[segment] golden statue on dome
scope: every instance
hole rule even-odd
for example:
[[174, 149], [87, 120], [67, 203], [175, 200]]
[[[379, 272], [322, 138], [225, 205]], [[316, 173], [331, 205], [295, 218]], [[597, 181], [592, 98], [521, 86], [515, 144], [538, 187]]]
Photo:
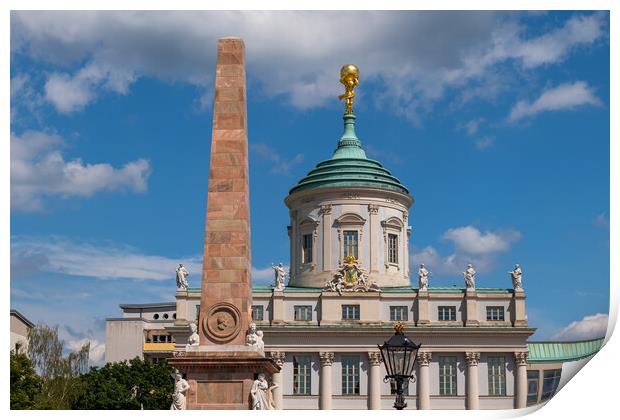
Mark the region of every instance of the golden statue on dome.
[[345, 110], [345, 114], [352, 114], [353, 100], [355, 94], [353, 89], [359, 85], [359, 71], [356, 65], [350, 64], [346, 64], [341, 68], [340, 75], [340, 82], [344, 85], [345, 89], [345, 93], [338, 96], [339, 100], [345, 99], [346, 103]]

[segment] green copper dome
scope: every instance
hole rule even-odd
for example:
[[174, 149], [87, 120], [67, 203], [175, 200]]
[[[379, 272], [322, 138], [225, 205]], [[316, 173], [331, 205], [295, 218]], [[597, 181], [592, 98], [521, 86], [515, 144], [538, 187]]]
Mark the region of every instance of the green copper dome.
[[295, 187], [290, 190], [289, 194], [322, 188], [345, 187], [366, 187], [390, 190], [405, 194], [409, 193], [408, 189], [395, 177], [377, 161], [368, 159], [355, 132], [355, 115], [350, 113], [344, 115], [344, 132], [331, 159], [319, 162], [316, 167], [305, 176]]

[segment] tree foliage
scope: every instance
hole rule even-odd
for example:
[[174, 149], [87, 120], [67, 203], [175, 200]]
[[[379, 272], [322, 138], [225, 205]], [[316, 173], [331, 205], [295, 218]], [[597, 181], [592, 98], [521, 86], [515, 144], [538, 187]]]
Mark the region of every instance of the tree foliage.
[[31, 409], [35, 408], [35, 397], [40, 393], [42, 386], [42, 380], [36, 373], [31, 360], [23, 353], [16, 353], [12, 351], [10, 355], [10, 409]]
[[172, 395], [174, 388], [174, 381], [172, 377], [173, 368], [166, 363], [153, 364], [147, 360], [136, 358], [128, 362], [110, 363], [101, 368], [94, 367], [87, 373], [82, 375], [80, 379], [80, 386], [81, 392], [72, 407], [74, 409], [141, 409], [169, 409], [172, 399]]
[[60, 340], [58, 334], [58, 327], [51, 327], [40, 324], [32, 328], [29, 335], [28, 355], [34, 367], [42, 380], [41, 390], [35, 398], [35, 409], [69, 409], [79, 391], [79, 383], [78, 378], [81, 373], [85, 372], [88, 367], [89, 351], [89, 343], [86, 343], [78, 352], [69, 352], [64, 356], [64, 341]]

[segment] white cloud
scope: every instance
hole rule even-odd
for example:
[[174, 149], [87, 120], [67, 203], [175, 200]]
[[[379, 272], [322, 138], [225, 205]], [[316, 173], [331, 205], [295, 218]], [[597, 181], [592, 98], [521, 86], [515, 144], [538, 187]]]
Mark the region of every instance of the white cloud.
[[482, 232], [473, 226], [466, 226], [447, 230], [440, 239], [451, 241], [454, 245], [454, 252], [448, 255], [442, 255], [434, 247], [429, 245], [419, 250], [414, 250], [411, 256], [411, 268], [417, 270], [417, 264], [424, 263], [436, 275], [452, 275], [461, 274], [468, 263], [472, 263], [478, 273], [484, 273], [491, 270], [495, 262], [495, 257], [499, 253], [508, 251], [513, 243], [520, 240], [522, 234], [515, 230], [503, 230]]
[[609, 221], [605, 212], [598, 214], [593, 221], [593, 224], [598, 227], [604, 228], [605, 229], [609, 229], [610, 226]]
[[454, 244], [456, 249], [471, 254], [485, 254], [504, 251], [508, 250], [511, 243], [518, 241], [521, 237], [520, 232], [513, 230], [490, 232], [482, 232], [478, 229], [472, 226], [467, 226], [450, 229], [442, 235], [442, 239], [451, 240]]
[[43, 209], [43, 197], [55, 195], [65, 198], [77, 196], [82, 197], [89, 197], [100, 191], [132, 190], [136, 192], [145, 192], [147, 188], [147, 180], [151, 170], [149, 162], [144, 159], [129, 162], [119, 169], [107, 163], [85, 164], [78, 158], [66, 162], [59, 149], [64, 145], [64, 140], [58, 135], [35, 131], [28, 131], [20, 135], [11, 133], [11, 209], [23, 211], [35, 211]]
[[291, 175], [291, 168], [298, 165], [299, 163], [303, 162], [304, 155], [300, 153], [289, 159], [285, 157], [269, 146], [263, 143], [254, 143], [250, 144], [250, 150], [251, 150], [264, 161], [270, 162], [270, 173], [277, 175]]
[[536, 100], [531, 103], [523, 100], [518, 102], [512, 109], [508, 118], [509, 121], [513, 122], [523, 118], [533, 116], [541, 112], [573, 109], [579, 106], [590, 105], [597, 106], [601, 105], [600, 99], [595, 96], [591, 88], [586, 82], [578, 81], [577, 82], [564, 84], [558, 86], [544, 91]]
[[[378, 105], [388, 104], [396, 113], [415, 121], [451, 88], [488, 92], [487, 81], [498, 75], [497, 66], [511, 59], [526, 69], [560, 62], [576, 47], [589, 45], [606, 35], [607, 13], [582, 14], [570, 18], [560, 27], [534, 37], [529, 35], [529, 29], [514, 21], [521, 15], [489, 12], [336, 12], [283, 11], [239, 12], [206, 11], [202, 12], [12, 12], [12, 53], [26, 54], [34, 59], [69, 68], [88, 63], [70, 75], [52, 74], [48, 82], [50, 89], [48, 99], [64, 112], [75, 111], [94, 100], [94, 96], [107, 90], [122, 92], [139, 77], [148, 76], [170, 81], [182, 81], [197, 86], [201, 91], [210, 84], [214, 65], [216, 39], [234, 29], [246, 42], [249, 77], [257, 79], [268, 96], [282, 95], [299, 110], [336, 102], [335, 96], [341, 89], [337, 81], [338, 71], [344, 60], [358, 64], [361, 70], [361, 93], [366, 80], [378, 81], [384, 94]], [[342, 27], [355, 28], [355, 38], [342, 42]], [[55, 96], [51, 86], [64, 93], [70, 87], [75, 89], [71, 97]], [[99, 69], [93, 77], [86, 69]], [[494, 87], [504, 85], [493, 81]]]
[[568, 326], [557, 332], [551, 337], [552, 340], [565, 341], [587, 340], [604, 337], [606, 333], [608, 324], [608, 315], [606, 314], [598, 313], [598, 314], [586, 316], [581, 320], [572, 322]]
[[89, 365], [93, 366], [100, 366], [104, 364], [105, 348], [105, 343], [92, 338], [84, 338], [76, 340], [69, 340], [67, 343], [67, 348], [72, 351], [77, 351], [81, 350], [82, 346], [88, 343], [90, 344], [89, 353]]
[[[267, 266], [269, 267], [263, 268], [252, 267], [252, 279], [255, 283], [257, 281], [261, 283], [268, 284], [274, 284], [275, 280], [274, 270], [271, 266]], [[284, 269], [287, 274], [289, 271], [289, 266], [284, 265]]]
[[[202, 268], [202, 256], [196, 256], [173, 258], [154, 255], [147, 255], [132, 247], [121, 245], [82, 243], [62, 237], [50, 237], [44, 238], [17, 236], [11, 238], [11, 266], [24, 266], [22, 260], [43, 262], [39, 267], [30, 267], [30, 270], [102, 279], [164, 280], [173, 282], [175, 278], [175, 270], [180, 262], [187, 267], [190, 274], [190, 285], [200, 285]], [[33, 255], [43, 256], [36, 260], [28, 259]]]
[[485, 136], [474, 141], [475, 147], [479, 150], [483, 150], [487, 149], [492, 146], [493, 146], [494, 142], [494, 137], [490, 136]]
[[483, 118], [475, 118], [462, 125], [460, 128], [464, 129], [469, 136], [475, 135], [479, 130], [480, 126], [484, 123], [485, 119]]

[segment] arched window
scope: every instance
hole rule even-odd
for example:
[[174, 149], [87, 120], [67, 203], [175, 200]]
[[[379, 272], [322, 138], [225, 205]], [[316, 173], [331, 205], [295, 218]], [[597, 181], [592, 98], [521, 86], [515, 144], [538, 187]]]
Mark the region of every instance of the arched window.
[[352, 256], [359, 262], [361, 255], [361, 248], [363, 227], [366, 221], [366, 220], [357, 214], [353, 213], [345, 213], [335, 220], [335, 224], [337, 227], [338, 237], [340, 244], [340, 264], [347, 256]]
[[386, 270], [399, 270], [400, 266], [402, 235], [404, 224], [398, 217], [391, 217], [381, 222], [382, 230], [383, 228], [384, 244], [384, 259]]

